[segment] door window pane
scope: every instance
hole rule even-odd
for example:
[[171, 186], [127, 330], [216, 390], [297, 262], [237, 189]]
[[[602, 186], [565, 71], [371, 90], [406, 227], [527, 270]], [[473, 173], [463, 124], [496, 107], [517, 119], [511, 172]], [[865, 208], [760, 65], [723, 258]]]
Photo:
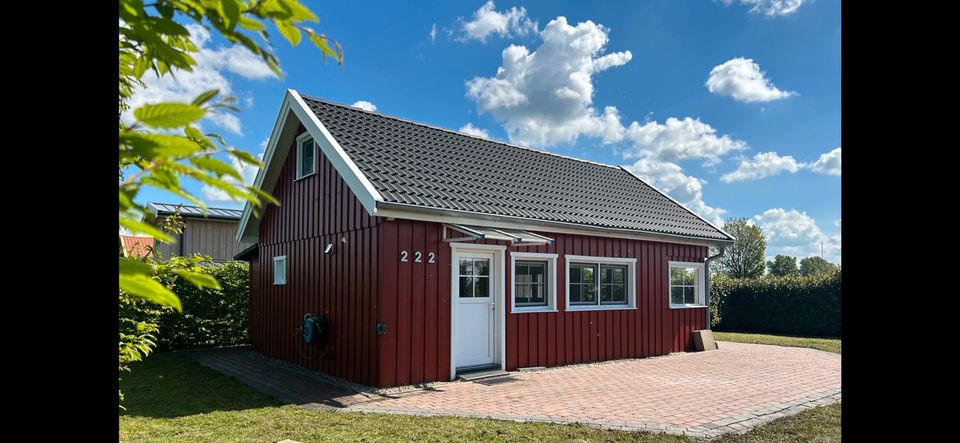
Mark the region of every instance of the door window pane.
[[459, 296], [462, 298], [468, 298], [474, 296], [474, 278], [470, 276], [462, 276], [459, 278], [460, 284]]

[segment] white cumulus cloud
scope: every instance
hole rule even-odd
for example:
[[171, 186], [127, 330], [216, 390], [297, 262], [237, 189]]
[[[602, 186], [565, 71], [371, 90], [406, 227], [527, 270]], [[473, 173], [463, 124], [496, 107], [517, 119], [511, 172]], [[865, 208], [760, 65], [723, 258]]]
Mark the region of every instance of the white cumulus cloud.
[[608, 69], [624, 65], [632, 59], [631, 51], [606, 53], [610, 30], [589, 20], [572, 25], [562, 16], [549, 22], [539, 35], [542, 41], [534, 50], [514, 43], [503, 50], [501, 65], [493, 77], [476, 77], [466, 82], [467, 96], [476, 102], [479, 113], [489, 113], [502, 125], [511, 142], [523, 145], [542, 147], [575, 143], [579, 137], [595, 138], [606, 144], [628, 142], [621, 152], [623, 157], [635, 162], [627, 168], [714, 224], [720, 224], [725, 210], [708, 205], [703, 201], [702, 188], [706, 181], [686, 174], [677, 162], [685, 160], [701, 160], [707, 167], [719, 163], [723, 157], [749, 148], [745, 142], [720, 133], [708, 124], [690, 117], [668, 118], [662, 123], [654, 121], [633, 122], [625, 128], [618, 109], [613, 106], [598, 107], [593, 102], [596, 74]]
[[[197, 64], [191, 73], [174, 68], [173, 75], [168, 74], [158, 78], [150, 69], [142, 76], [146, 87], [136, 89], [130, 101], [131, 110], [144, 104], [163, 102], [191, 102], [196, 96], [211, 89], [218, 89], [222, 95], [236, 95], [229, 79], [224, 76], [224, 71], [249, 79], [257, 80], [277, 77], [259, 57], [240, 45], [214, 48], [210, 46], [211, 38], [209, 31], [199, 25], [191, 24], [186, 26], [190, 33], [192, 41], [200, 50], [192, 55]], [[203, 119], [231, 133], [242, 135], [242, 126], [239, 119], [236, 115], [224, 112], [210, 112]], [[127, 122], [133, 122], [132, 111], [127, 110], [122, 117]]]
[[462, 133], [477, 137], [488, 139], [490, 138], [487, 130], [481, 128], [475, 127], [472, 123], [468, 123], [461, 127], [458, 131]]
[[815, 220], [804, 212], [800, 212], [795, 209], [787, 210], [780, 208], [773, 208], [753, 217], [754, 222], [761, 228], [768, 243], [766, 254], [768, 258], [781, 254], [803, 258], [820, 255], [822, 245], [824, 258], [833, 263], [840, 263], [841, 253], [841, 235], [826, 236], [817, 225]]
[[739, 57], [727, 61], [713, 68], [710, 73], [705, 85], [712, 94], [730, 96], [736, 100], [744, 102], [765, 102], [787, 98], [798, 94], [793, 91], [783, 91], [774, 86], [760, 69], [759, 65], [751, 59]]
[[727, 183], [746, 180], [755, 180], [779, 174], [783, 172], [796, 173], [804, 165], [798, 162], [791, 156], [781, 156], [774, 152], [757, 153], [752, 159], [742, 159], [737, 169], [720, 177], [721, 182]]
[[608, 40], [608, 29], [589, 20], [572, 27], [563, 16], [549, 22], [540, 35], [544, 42], [532, 52], [524, 46], [511, 45], [502, 52], [502, 64], [494, 77], [476, 77], [466, 83], [468, 97], [476, 101], [480, 113], [489, 113], [503, 125], [511, 141], [523, 145], [544, 146], [562, 143], [572, 143], [581, 135], [601, 138], [606, 142], [620, 141], [624, 135], [617, 108], [609, 106], [599, 112], [593, 105], [593, 76], [601, 71], [627, 63], [633, 57], [629, 51], [601, 55]]
[[435, 43], [436, 38], [437, 34], [437, 28], [436, 23], [433, 23], [431, 30], [428, 34], [428, 35], [430, 39], [431, 43]]
[[526, 35], [531, 32], [535, 33], [538, 31], [536, 22], [528, 18], [526, 9], [522, 7], [513, 7], [503, 12], [496, 11], [494, 2], [490, 0], [474, 12], [472, 21], [461, 21], [462, 35], [459, 40], [465, 41], [471, 39], [483, 42], [492, 34], [496, 34], [503, 38]]
[[735, 2], [751, 7], [748, 12], [756, 14], [762, 14], [770, 17], [783, 16], [791, 14], [797, 11], [803, 4], [805, 0], [722, 0], [724, 4], [728, 6]]
[[665, 161], [672, 161], [694, 159], [704, 159], [706, 165], [713, 165], [721, 161], [720, 157], [738, 151], [747, 150], [746, 142], [732, 139], [727, 135], [717, 136], [715, 128], [699, 120], [688, 117], [681, 120], [670, 116], [663, 124], [653, 121], [641, 125], [634, 121], [626, 131], [626, 137], [632, 144], [634, 149], [626, 153], [626, 157], [647, 157]]
[[684, 174], [681, 167], [674, 163], [658, 161], [644, 158], [637, 161], [632, 165], [625, 167], [649, 184], [666, 193], [673, 198], [715, 225], [722, 226], [722, 217], [726, 210], [709, 206], [703, 202], [702, 193], [702, 187], [706, 180]]
[[350, 106], [372, 112], [377, 110], [377, 106], [371, 102], [363, 100], [360, 100], [355, 102]]
[[841, 174], [841, 147], [838, 147], [833, 150], [820, 156], [819, 159], [810, 165], [810, 169], [820, 174], [840, 176]]

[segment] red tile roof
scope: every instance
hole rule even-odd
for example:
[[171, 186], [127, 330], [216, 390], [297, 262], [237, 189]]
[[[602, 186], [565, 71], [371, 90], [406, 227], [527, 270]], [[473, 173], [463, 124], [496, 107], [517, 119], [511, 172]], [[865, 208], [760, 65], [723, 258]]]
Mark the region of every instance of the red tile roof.
[[124, 252], [124, 256], [131, 257], [141, 257], [148, 256], [150, 253], [149, 247], [154, 246], [155, 240], [151, 237], [130, 236], [124, 235], [120, 235], [122, 245]]

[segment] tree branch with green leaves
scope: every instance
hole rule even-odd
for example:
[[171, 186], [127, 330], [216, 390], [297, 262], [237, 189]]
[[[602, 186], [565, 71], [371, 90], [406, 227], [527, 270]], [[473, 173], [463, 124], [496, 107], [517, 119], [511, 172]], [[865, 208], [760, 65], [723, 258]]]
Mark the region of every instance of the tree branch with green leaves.
[[[184, 71], [192, 72], [197, 63], [194, 55], [198, 51], [185, 24], [194, 23], [220, 35], [233, 44], [241, 45], [261, 59], [278, 77], [283, 77], [279, 61], [272, 49], [268, 27], [272, 28], [293, 46], [298, 46], [304, 35], [318, 48], [324, 61], [330, 58], [342, 66], [343, 56], [340, 44], [307, 25], [320, 21], [311, 10], [295, 0], [158, 0], [148, 4], [138, 0], [119, 0], [119, 87], [118, 91], [119, 163], [119, 226], [133, 234], [148, 234], [161, 243], [174, 241], [169, 234], [143, 221], [150, 211], [135, 200], [144, 188], [153, 188], [173, 193], [198, 206], [206, 213], [208, 207], [184, 186], [183, 179], [192, 179], [224, 192], [235, 200], [248, 202], [257, 216], [265, 203], [280, 204], [270, 194], [243, 183], [240, 173], [220, 157], [231, 156], [242, 164], [261, 166], [261, 162], [248, 152], [227, 146], [223, 138], [214, 133], [203, 133], [199, 128], [199, 121], [212, 112], [238, 111], [235, 98], [221, 96], [218, 90], [207, 90], [188, 103], [169, 102], [145, 104], [132, 110], [132, 121], [124, 121], [124, 113], [130, 110], [130, 101], [137, 89], [147, 87], [144, 77], [149, 70], [158, 78]], [[178, 296], [158, 282], [156, 265], [145, 261], [121, 257], [119, 263], [119, 288], [122, 297], [130, 296], [182, 311]], [[148, 354], [151, 330], [142, 333], [135, 345], [124, 346], [121, 334], [121, 361], [131, 353]], [[218, 282], [204, 274], [183, 270], [177, 274], [199, 287], [219, 288]]]

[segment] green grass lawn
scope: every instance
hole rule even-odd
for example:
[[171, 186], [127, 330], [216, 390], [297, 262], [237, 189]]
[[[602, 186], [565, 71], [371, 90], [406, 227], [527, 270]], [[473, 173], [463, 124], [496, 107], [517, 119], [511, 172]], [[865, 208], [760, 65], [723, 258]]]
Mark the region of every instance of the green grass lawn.
[[765, 344], [783, 346], [812, 348], [835, 353], [841, 353], [841, 339], [816, 338], [774, 335], [725, 332], [713, 331], [714, 340], [747, 343]]
[[[307, 410], [294, 405], [285, 405], [238, 381], [202, 366], [177, 353], [160, 353], [134, 365], [133, 372], [124, 375], [121, 386], [126, 397], [124, 405], [127, 409], [119, 415], [120, 440], [126, 442], [154, 441], [171, 442], [234, 442], [247, 441], [272, 442], [288, 438], [302, 442], [327, 441], [556, 441], [651, 442], [694, 442], [689, 438], [667, 434], [637, 433], [594, 429], [584, 425], [564, 425], [453, 417], [422, 417], [382, 414], [345, 413], [328, 410]], [[727, 434], [715, 440], [721, 442], [800, 441], [836, 441], [840, 434], [840, 409], [837, 404], [813, 409], [766, 424], [744, 435]]]

